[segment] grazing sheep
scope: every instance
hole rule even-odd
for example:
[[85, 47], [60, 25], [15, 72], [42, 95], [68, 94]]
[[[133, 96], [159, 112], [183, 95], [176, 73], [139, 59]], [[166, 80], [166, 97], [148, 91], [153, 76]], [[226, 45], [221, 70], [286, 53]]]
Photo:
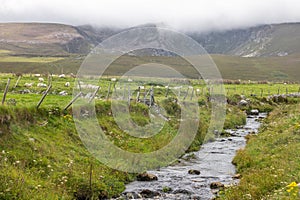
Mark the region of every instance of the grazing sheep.
[[118, 79], [115, 78], [111, 78], [111, 81], [114, 82]]
[[182, 88], [182, 86], [176, 86], [173, 88], [177, 90]]
[[37, 87], [47, 87], [47, 85], [43, 83], [39, 83], [38, 82]]
[[61, 74], [57, 77], [61, 78], [65, 78], [66, 77], [65, 74]]
[[41, 77], [41, 74], [34, 74], [35, 77]]
[[33, 83], [25, 83], [24, 86], [27, 87], [32, 87], [33, 85]]
[[59, 95], [64, 96], [68, 95], [69, 94], [65, 91], [61, 91], [60, 93], [59, 91]]
[[44, 82], [44, 78], [40, 78], [42, 77], [38, 78], [39, 83], [40, 82]]
[[70, 82], [66, 82], [64, 86], [67, 87], [71, 86], [70, 85]]
[[[86, 84], [88, 85], [83, 84], [82, 86], [81, 84], [81, 88], [84, 89], [97, 89], [98, 87], [98, 86], [90, 84]], [[79, 86], [78, 87], [79, 89]]]

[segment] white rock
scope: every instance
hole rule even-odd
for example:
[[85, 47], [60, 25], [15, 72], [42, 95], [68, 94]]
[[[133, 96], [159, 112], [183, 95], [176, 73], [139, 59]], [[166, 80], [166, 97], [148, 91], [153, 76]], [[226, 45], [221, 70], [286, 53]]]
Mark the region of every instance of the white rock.
[[245, 106], [249, 103], [245, 100], [241, 100], [239, 103], [239, 105]]
[[40, 82], [44, 82], [44, 78], [40, 78], [42, 77], [38, 78], [39, 83]]
[[252, 109], [250, 112], [251, 115], [258, 115], [259, 113], [260, 112], [256, 109]]
[[67, 87], [71, 86], [70, 85], [70, 82], [66, 82], [64, 86]]

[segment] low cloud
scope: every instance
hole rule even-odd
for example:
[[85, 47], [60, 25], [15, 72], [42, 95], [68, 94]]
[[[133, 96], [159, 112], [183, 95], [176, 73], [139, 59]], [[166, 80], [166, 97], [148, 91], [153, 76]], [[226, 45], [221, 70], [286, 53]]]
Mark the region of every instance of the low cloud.
[[0, 22], [52, 22], [76, 25], [89, 24], [101, 26], [108, 26], [125, 28], [147, 23], [162, 23], [179, 30], [188, 31], [195, 31], [220, 30], [244, 27], [269, 23], [300, 22], [300, 2], [296, 0], [207, 0], [203, 1], [199, 0], [128, 0], [124, 1], [110, 0], [63, 0], [28, 0], [24, 1], [16, 0], [0, 0]]

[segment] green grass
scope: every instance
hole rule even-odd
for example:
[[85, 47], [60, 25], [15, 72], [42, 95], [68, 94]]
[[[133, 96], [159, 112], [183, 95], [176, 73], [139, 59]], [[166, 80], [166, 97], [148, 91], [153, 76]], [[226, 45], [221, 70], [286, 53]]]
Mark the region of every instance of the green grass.
[[0, 62], [9, 63], [49, 63], [61, 60], [64, 58], [58, 57], [29, 57], [11, 56], [0, 56]]
[[[26, 74], [21, 78], [18, 87], [13, 88], [17, 78], [11, 74], [0, 74], [0, 85], [1, 99], [8, 76], [11, 78], [11, 84], [6, 98], [7, 102], [5, 106], [0, 106], [0, 152], [2, 151], [0, 163], [0, 199], [73, 199], [81, 195], [86, 197], [91, 195], [95, 196], [106, 196], [111, 197], [121, 192], [126, 182], [134, 180], [134, 174], [124, 173], [108, 168], [92, 157], [83, 144], [78, 135], [73, 121], [71, 109], [66, 112], [61, 111], [72, 98], [72, 87], [65, 87], [65, 82], [70, 82], [72, 86], [74, 79], [70, 77], [63, 78], [53, 77], [53, 87], [38, 111], [35, 107], [46, 88], [37, 88], [38, 77]], [[102, 78], [97, 84], [102, 86], [95, 104], [98, 120], [107, 137], [117, 146], [127, 151], [145, 153], [160, 149], [174, 139], [177, 134], [180, 115], [180, 106], [174, 102], [175, 95], [170, 91], [169, 98], [165, 98], [166, 88], [154, 86], [155, 97], [159, 105], [165, 109], [168, 116], [171, 120], [164, 124], [161, 132], [150, 138], [144, 139], [134, 137], [121, 130], [113, 119], [110, 101], [105, 101], [107, 93], [110, 77]], [[224, 86], [229, 90], [227, 113], [224, 128], [232, 128], [245, 123], [246, 111], [256, 108], [262, 111], [269, 111], [281, 104], [265, 99], [266, 95], [254, 97], [249, 95], [251, 93], [244, 91], [265, 89], [275, 87], [271, 92], [276, 92], [277, 87], [286, 87], [290, 91], [298, 91], [298, 85], [294, 84], [229, 84]], [[199, 92], [196, 97], [199, 105], [199, 127], [195, 137], [187, 152], [199, 150], [204, 140], [214, 140], [207, 132], [210, 120], [211, 105], [208, 101], [208, 89], [200, 82], [191, 79], [191, 83]], [[150, 122], [147, 106], [132, 101], [130, 105], [130, 117], [134, 122], [143, 127]], [[237, 106], [243, 92], [250, 101], [249, 105], [245, 107]], [[92, 164], [93, 169], [91, 190], [89, 183], [89, 168]], [[70, 95], [64, 96], [56, 95], [64, 89]], [[24, 89], [29, 89], [32, 94], [19, 94]], [[32, 82], [35, 86], [27, 88], [23, 84]], [[9, 104], [12, 99], [16, 99], [16, 106]], [[296, 103], [296, 99], [288, 99], [287, 102]], [[46, 84], [47, 80], [47, 75], [42, 75]], [[186, 91], [182, 90], [181, 99]], [[87, 126], [90, 120], [86, 118], [86, 122]], [[94, 77], [86, 77], [91, 81]], [[146, 85], [147, 90], [152, 86]], [[186, 103], [191, 102], [188, 97]], [[160, 84], [165, 85], [162, 79]], [[86, 109], [91, 108], [87, 105]]]
[[[35, 107], [42, 94], [43, 89], [35, 87], [29, 89], [36, 93], [30, 94], [18, 94], [19, 90], [25, 89], [23, 83], [38, 79], [35, 77], [25, 76], [20, 83], [21, 86], [10, 90], [7, 96], [7, 100], [16, 98], [17, 106], [7, 105], [0, 107], [0, 150], [1, 154], [0, 165], [0, 199], [73, 199], [79, 196], [87, 197], [92, 195], [99, 198], [107, 196], [111, 197], [123, 191], [125, 183], [134, 180], [134, 174], [129, 174], [108, 168], [93, 158], [82, 143], [76, 131], [70, 110], [62, 113], [62, 108], [69, 102], [72, 96], [60, 96], [53, 94], [48, 95], [38, 111]], [[158, 150], [167, 144], [176, 136], [178, 127], [178, 105], [171, 100], [159, 102], [165, 108], [171, 120], [165, 124], [161, 132], [153, 137], [146, 139], [135, 138], [122, 131], [115, 122], [111, 112], [110, 101], [96, 100], [97, 116], [101, 126], [110, 140], [117, 146], [127, 151], [144, 153]], [[207, 132], [210, 110], [207, 102], [200, 106], [200, 125], [195, 139], [187, 151], [193, 151], [199, 149]], [[138, 124], [143, 126], [149, 123], [149, 117], [147, 105], [132, 103], [130, 113], [132, 119]], [[244, 122], [245, 114], [237, 109], [233, 108], [227, 111], [230, 113], [226, 127], [230, 127]], [[64, 89], [71, 93], [71, 88], [64, 88], [64, 83], [72, 78], [62, 79], [57, 78], [53, 83], [54, 91]], [[89, 183], [89, 169], [92, 164], [93, 169], [91, 190]], [[108, 81], [102, 80], [101, 84], [108, 87]], [[8, 76], [2, 75], [3, 84]], [[17, 77], [12, 77], [12, 86]], [[164, 95], [165, 91], [156, 91]]]
[[0, 49], [0, 53], [1, 57], [3, 55], [8, 55], [9, 53], [13, 53], [11, 51]]
[[235, 56], [215, 55], [211, 55], [214, 61], [218, 67], [224, 79], [231, 79], [238, 80], [236, 79], [247, 80], [253, 80], [286, 81], [294, 81], [298, 82], [299, 72], [299, 57], [300, 56], [297, 54], [281, 57], [269, 57], [247, 58]]
[[300, 127], [299, 123], [300, 119], [300, 104], [295, 105], [282, 105], [270, 113], [258, 135], [253, 136], [248, 140], [246, 148], [238, 151], [238, 153], [233, 162], [237, 165], [238, 173], [241, 173], [242, 177], [238, 185], [226, 190], [221, 196], [221, 199], [295, 199], [299, 199], [300, 195], [295, 192], [296, 196], [293, 196], [292, 192], [287, 191], [287, 185], [293, 182], [299, 183], [300, 177], [300, 169], [299, 165], [300, 161], [299, 153], [300, 147]]
[[[62, 115], [59, 109], [55, 108], [49, 109], [43, 109], [38, 111], [34, 108], [14, 108], [1, 107], [1, 126], [0, 147], [1, 151], [0, 168], [0, 199], [61, 199], [86, 198], [92, 195], [99, 198], [119, 194], [124, 188], [124, 183], [132, 179], [133, 176], [126, 173], [119, 172], [108, 168], [93, 158], [83, 145], [80, 139], [76, 133], [72, 118], [68, 115]], [[92, 193], [90, 190], [89, 179], [90, 181], [90, 169], [91, 164], [93, 168], [92, 177]]]
[[[220, 55], [212, 55], [212, 59], [216, 64], [221, 74], [223, 79], [260, 81], [262, 80], [277, 81], [290, 81], [299, 82], [299, 64], [298, 53], [283, 57], [271, 57], [245, 58], [236, 56]], [[30, 55], [30, 57], [25, 57], [21, 55], [13, 55], [7, 52], [0, 53], [0, 72], [5, 73], [11, 72], [15, 73], [19, 72], [24, 73], [42, 73], [49, 72], [59, 74], [62, 70], [66, 73], [73, 73], [75, 74], [81, 65], [85, 57], [84, 55], [63, 55], [65, 54], [57, 55], [53, 54], [49, 57], [46, 57], [34, 55]], [[186, 62], [178, 58], [155, 57], [155, 61], [153, 57], [144, 57], [136, 58], [127, 56], [123, 56], [111, 64], [110, 70], [106, 72], [109, 75], [121, 75], [126, 72], [134, 66], [138, 66], [140, 64], [158, 62], [172, 67], [181, 73], [189, 77], [198, 78], [198, 76], [194, 69]]]

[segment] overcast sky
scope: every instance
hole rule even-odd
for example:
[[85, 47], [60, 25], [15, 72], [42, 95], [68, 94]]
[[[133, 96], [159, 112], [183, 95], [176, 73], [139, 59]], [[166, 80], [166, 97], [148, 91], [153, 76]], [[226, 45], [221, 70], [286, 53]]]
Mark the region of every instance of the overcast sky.
[[251, 26], [259, 24], [290, 22], [300, 22], [300, 0], [179, 0], [81, 0], [0, 0], [0, 22], [52, 22], [76, 25], [89, 24], [103, 26], [115, 26], [123, 28], [148, 23], [164, 23], [170, 27], [184, 31], [189, 30], [193, 31], [198, 30], [227, 29]]

